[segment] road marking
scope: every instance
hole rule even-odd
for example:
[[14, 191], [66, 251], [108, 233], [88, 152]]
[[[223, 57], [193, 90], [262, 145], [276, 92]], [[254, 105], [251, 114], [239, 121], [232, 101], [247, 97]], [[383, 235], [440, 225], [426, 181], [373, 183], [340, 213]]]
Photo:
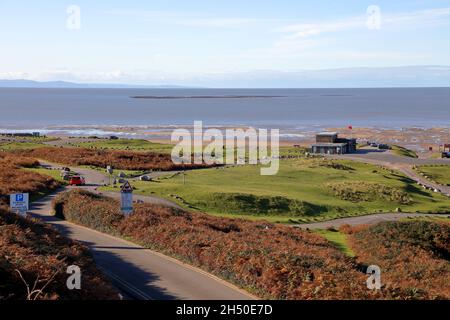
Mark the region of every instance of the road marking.
[[122, 289], [128, 296], [129, 295], [136, 297], [136, 296], [141, 298], [141, 300], [156, 300], [141, 290], [137, 288], [128, 282], [120, 278], [120, 277], [109, 271], [105, 268], [98, 265], [97, 264], [97, 268], [101, 271], [114, 282], [118, 284], [119, 289], [121, 289], [120, 287], [125, 288], [124, 290]]

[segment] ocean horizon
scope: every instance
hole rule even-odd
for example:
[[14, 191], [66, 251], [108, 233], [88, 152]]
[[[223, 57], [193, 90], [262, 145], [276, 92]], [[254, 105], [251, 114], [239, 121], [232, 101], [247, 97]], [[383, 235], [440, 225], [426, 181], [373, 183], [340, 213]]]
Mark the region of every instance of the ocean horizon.
[[40, 131], [69, 130], [79, 130], [86, 126], [91, 129], [109, 126], [131, 126], [153, 128], [172, 126], [192, 125], [194, 121], [203, 121], [205, 126], [249, 126], [275, 128], [280, 128], [293, 135], [298, 131], [318, 130], [329, 127], [341, 127], [350, 125], [362, 127], [396, 129], [407, 127], [434, 128], [433, 127], [450, 127], [450, 88], [395, 88], [353, 89], [55, 89], [33, 88], [0, 88], [0, 127], [4, 133], [9, 130], [36, 130]]

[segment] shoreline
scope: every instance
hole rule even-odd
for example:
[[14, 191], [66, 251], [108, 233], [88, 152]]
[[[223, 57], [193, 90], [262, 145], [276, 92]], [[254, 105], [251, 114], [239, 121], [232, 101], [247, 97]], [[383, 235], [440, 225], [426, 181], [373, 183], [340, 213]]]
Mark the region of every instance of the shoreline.
[[[311, 144], [314, 140], [316, 133], [323, 131], [329, 131], [338, 132], [341, 136], [357, 138], [361, 142], [373, 142], [399, 145], [420, 153], [428, 153], [430, 147], [435, 151], [439, 151], [439, 146], [450, 143], [450, 126], [442, 126], [433, 128], [429, 128], [413, 126], [400, 128], [358, 127], [353, 127], [352, 131], [346, 127], [313, 126], [306, 128], [296, 128], [288, 127], [280, 128], [280, 146], [301, 145], [303, 146]], [[192, 131], [193, 125], [145, 125], [141, 126], [127, 125], [80, 125], [58, 126], [49, 126], [44, 129], [28, 128], [23, 126], [20, 128], [5, 128], [0, 126], [0, 141], [5, 140], [6, 136], [1, 135], [7, 133], [25, 133], [38, 132], [42, 135], [64, 139], [71, 138], [108, 138], [112, 136], [127, 139], [141, 139], [153, 142], [167, 144], [173, 144], [170, 138], [173, 130], [182, 128]], [[246, 129], [250, 126], [240, 125], [220, 125], [216, 126], [208, 125], [204, 125], [205, 130], [209, 128], [216, 128], [224, 131], [227, 129]]]

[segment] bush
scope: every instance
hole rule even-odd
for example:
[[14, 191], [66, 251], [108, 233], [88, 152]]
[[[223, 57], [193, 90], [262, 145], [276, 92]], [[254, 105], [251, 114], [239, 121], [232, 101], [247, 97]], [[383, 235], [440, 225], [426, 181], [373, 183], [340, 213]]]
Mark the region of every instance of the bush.
[[408, 222], [384, 222], [373, 226], [355, 229], [348, 227], [344, 228], [350, 233], [350, 241], [352, 249], [357, 253], [359, 262], [368, 265], [374, 264], [380, 266], [382, 274], [382, 282], [386, 286], [382, 289], [389, 292], [393, 298], [412, 299], [450, 299], [450, 261], [450, 224], [424, 221], [410, 221]]
[[38, 161], [34, 159], [2, 154], [0, 154], [0, 203], [7, 203], [9, 194], [21, 192], [30, 193], [32, 197], [40, 193], [54, 190], [60, 186], [59, 182], [50, 177], [41, 175], [37, 173], [21, 169], [21, 166], [25, 166], [29, 167], [39, 165]]
[[408, 194], [400, 189], [376, 183], [353, 181], [355, 182], [348, 182], [330, 183], [326, 185], [334, 192], [335, 196], [343, 200], [355, 202], [382, 200], [403, 204], [409, 204], [413, 201]]
[[[0, 208], [0, 277], [1, 281], [0, 288], [0, 300], [17, 300], [34, 299], [45, 300], [50, 299], [72, 300], [115, 299], [119, 298], [116, 291], [96, 268], [92, 257], [86, 247], [62, 237], [55, 231], [49, 227], [35, 221], [22, 218], [9, 212], [5, 208]], [[82, 269], [82, 290], [69, 290], [66, 285], [68, 274], [66, 273], [67, 267], [74, 264]], [[36, 293], [29, 295], [24, 281], [32, 288], [36, 282], [36, 289], [43, 289], [42, 293]]]
[[149, 152], [117, 151], [109, 150], [97, 150], [82, 148], [64, 148], [44, 147], [31, 150], [22, 150], [14, 152], [19, 155], [39, 158], [58, 163], [75, 166], [86, 165], [105, 168], [110, 165], [119, 170], [159, 170], [163, 171], [191, 169], [197, 168], [208, 167], [206, 164], [192, 165], [188, 164], [182, 165], [177, 165], [173, 163], [170, 154], [160, 154]]
[[246, 220], [221, 218], [195, 212], [191, 213], [176, 209], [146, 204], [137, 204], [133, 215], [126, 218], [119, 213], [119, 203], [108, 198], [104, 198], [82, 191], [72, 191], [58, 197], [54, 202], [62, 215], [73, 222], [130, 239], [148, 248], [159, 251], [210, 272], [254, 293], [264, 298], [287, 299], [366, 299], [377, 295], [368, 291], [365, 285], [365, 275], [360, 272], [352, 259], [344, 255], [329, 242], [320, 236], [295, 228], [263, 222], [254, 222]]
[[208, 207], [212, 208], [216, 208], [229, 213], [238, 214], [247, 213], [245, 214], [263, 215], [274, 214], [294, 216], [314, 215], [319, 214], [327, 210], [327, 207], [312, 204], [307, 202], [280, 196], [258, 196], [250, 194], [234, 193], [213, 193], [207, 198]]

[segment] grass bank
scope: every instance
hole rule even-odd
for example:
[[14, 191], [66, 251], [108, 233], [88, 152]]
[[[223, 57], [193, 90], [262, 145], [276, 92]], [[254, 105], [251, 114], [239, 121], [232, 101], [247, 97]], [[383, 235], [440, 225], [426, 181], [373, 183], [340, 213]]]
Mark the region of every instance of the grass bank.
[[392, 148], [392, 152], [397, 155], [400, 156], [414, 158], [418, 158], [418, 157], [417, 153], [412, 150], [396, 145], [393, 145]]
[[[314, 159], [290, 159], [281, 161], [279, 174], [272, 176], [261, 176], [258, 166], [243, 166], [214, 168], [188, 171], [184, 173], [162, 176], [152, 182], [132, 181], [136, 193], [146, 195], [156, 195], [174, 201], [188, 209], [203, 211], [213, 215], [233, 217], [243, 217], [256, 220], [262, 218], [274, 222], [291, 222], [296, 223], [320, 221], [351, 216], [383, 212], [394, 212], [398, 208], [404, 212], [450, 212], [450, 200], [444, 196], [418, 188], [414, 181], [401, 174], [372, 165], [349, 161], [337, 161]], [[117, 188], [107, 187], [103, 190], [117, 191]]]
[[83, 142], [77, 143], [72, 143], [71, 145], [76, 147], [96, 149], [115, 150], [126, 150], [135, 151], [152, 152], [166, 154], [170, 154], [173, 147], [173, 145], [169, 144], [156, 143], [141, 139], [120, 139], [114, 140], [104, 139], [100, 139], [96, 141]]
[[446, 185], [450, 186], [450, 165], [424, 165], [422, 166], [416, 167], [416, 171], [427, 177], [430, 180], [442, 185]]

